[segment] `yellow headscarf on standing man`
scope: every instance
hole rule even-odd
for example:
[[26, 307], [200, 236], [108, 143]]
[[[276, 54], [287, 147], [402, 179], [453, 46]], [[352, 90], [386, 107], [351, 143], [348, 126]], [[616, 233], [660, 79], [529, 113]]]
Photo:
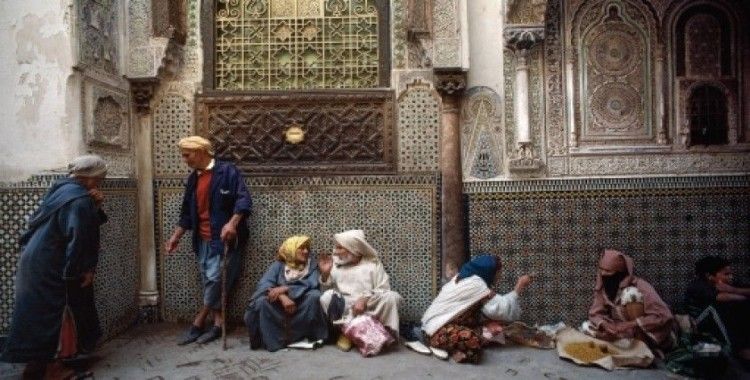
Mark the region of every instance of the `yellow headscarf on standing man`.
[[299, 262], [297, 259], [296, 250], [310, 242], [310, 237], [303, 235], [296, 235], [286, 239], [278, 250], [278, 259], [286, 264], [286, 266], [295, 270], [302, 270], [306, 266], [307, 262]]

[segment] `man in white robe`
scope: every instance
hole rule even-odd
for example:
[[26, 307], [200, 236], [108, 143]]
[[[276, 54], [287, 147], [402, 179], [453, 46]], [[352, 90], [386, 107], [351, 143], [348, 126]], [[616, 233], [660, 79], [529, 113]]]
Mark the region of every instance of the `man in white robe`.
[[334, 257], [321, 257], [319, 260], [321, 289], [325, 290], [320, 299], [322, 309], [331, 320], [342, 316], [329, 315], [329, 308], [332, 302], [339, 302], [343, 298], [343, 316], [354, 316], [364, 313], [371, 315], [377, 319], [397, 337], [399, 329], [398, 305], [402, 302], [402, 297], [390, 288], [389, 277], [385, 270], [376, 250], [365, 240], [365, 236], [363, 230], [350, 230], [334, 235], [335, 244]]

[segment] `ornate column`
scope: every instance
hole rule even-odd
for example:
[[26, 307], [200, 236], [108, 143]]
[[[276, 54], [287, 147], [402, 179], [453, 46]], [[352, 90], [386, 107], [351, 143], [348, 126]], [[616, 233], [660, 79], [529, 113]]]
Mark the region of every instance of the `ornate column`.
[[150, 105], [155, 89], [159, 82], [157, 78], [137, 78], [130, 79], [133, 104], [136, 110], [135, 137], [136, 174], [138, 178], [138, 216], [140, 279], [139, 301], [141, 306], [148, 306], [157, 305], [158, 299], [156, 264], [156, 253], [158, 248], [154, 239], [154, 204], [152, 154], [152, 126], [153, 122]]
[[665, 95], [663, 78], [664, 80], [664, 48], [662, 44], [658, 44], [656, 48], [655, 57], [655, 73], [654, 77], [655, 83], [656, 113], [656, 119], [657, 141], [659, 145], [667, 145], [667, 135], [665, 119]]
[[529, 88], [527, 59], [529, 51], [538, 43], [544, 39], [544, 27], [513, 27], [505, 29], [504, 36], [508, 47], [515, 53], [516, 67], [513, 95], [513, 101], [514, 121], [516, 128], [515, 132], [517, 149], [515, 153], [515, 158], [510, 161], [510, 171], [535, 170], [542, 166], [542, 160], [538, 157], [539, 153], [533, 152], [529, 110]]
[[574, 53], [572, 50], [568, 49], [565, 56], [566, 63], [565, 67], [566, 91], [567, 124], [568, 124], [569, 132], [568, 147], [578, 147], [578, 133], [575, 122], [575, 101], [574, 97], [575, 93], [574, 84]]
[[440, 92], [442, 100], [440, 165], [442, 178], [441, 185], [442, 211], [442, 256], [446, 275], [450, 275], [452, 271], [456, 270], [468, 259], [467, 255], [464, 234], [465, 229], [464, 222], [460, 130], [460, 110], [461, 96], [466, 86], [465, 74], [459, 70], [435, 70], [436, 80], [436, 89]]

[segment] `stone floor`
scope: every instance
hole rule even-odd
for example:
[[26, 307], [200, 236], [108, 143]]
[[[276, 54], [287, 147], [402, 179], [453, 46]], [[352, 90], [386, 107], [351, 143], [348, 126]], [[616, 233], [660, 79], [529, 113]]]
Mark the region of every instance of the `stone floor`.
[[[274, 353], [263, 351], [250, 351], [243, 330], [235, 330], [228, 338], [228, 350], [222, 351], [221, 342], [180, 347], [173, 342], [186, 326], [171, 324], [139, 325], [105, 344], [98, 352], [99, 359], [93, 363], [94, 379], [143, 379], [156, 380], [179, 379], [337, 379], [462, 379], [569, 379], [680, 379], [680, 377], [659, 369], [618, 370], [610, 372], [597, 368], [581, 367], [558, 358], [554, 350], [542, 350], [520, 347], [499, 347], [486, 350], [483, 362], [478, 365], [461, 365], [416, 353], [402, 346], [372, 358], [362, 358], [357, 351], [342, 352], [333, 346], [325, 346], [314, 351], [296, 350], [285, 350]], [[20, 377], [22, 366], [0, 363], [0, 379], [15, 379]], [[730, 379], [743, 378], [741, 373], [730, 374]]]

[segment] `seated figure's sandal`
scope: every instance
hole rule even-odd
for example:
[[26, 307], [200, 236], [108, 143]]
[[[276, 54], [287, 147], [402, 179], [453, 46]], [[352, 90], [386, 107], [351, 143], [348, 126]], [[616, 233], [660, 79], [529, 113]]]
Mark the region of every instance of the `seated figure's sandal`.
[[448, 354], [449, 353], [444, 350], [433, 347], [429, 347], [429, 349], [434, 356], [442, 360], [447, 360], [449, 356]]
[[431, 353], [431, 349], [426, 346], [419, 341], [411, 341], [407, 342], [404, 342], [404, 345], [409, 348], [421, 354], [430, 355]]

